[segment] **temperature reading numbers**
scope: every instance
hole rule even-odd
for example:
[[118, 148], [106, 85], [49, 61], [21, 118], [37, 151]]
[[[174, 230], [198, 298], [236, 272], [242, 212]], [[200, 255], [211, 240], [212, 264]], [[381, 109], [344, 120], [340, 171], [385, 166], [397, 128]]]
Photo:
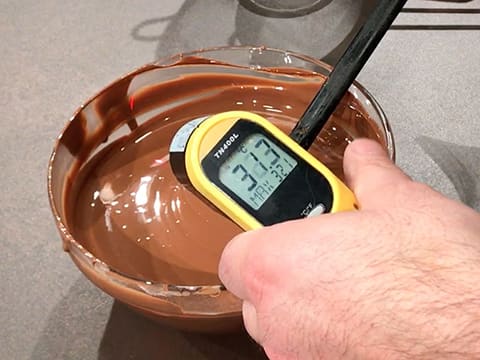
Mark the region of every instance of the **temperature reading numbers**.
[[297, 161], [264, 135], [258, 133], [249, 136], [221, 166], [219, 170], [219, 178], [221, 182], [255, 210], [258, 210], [288, 176], [297, 165]]

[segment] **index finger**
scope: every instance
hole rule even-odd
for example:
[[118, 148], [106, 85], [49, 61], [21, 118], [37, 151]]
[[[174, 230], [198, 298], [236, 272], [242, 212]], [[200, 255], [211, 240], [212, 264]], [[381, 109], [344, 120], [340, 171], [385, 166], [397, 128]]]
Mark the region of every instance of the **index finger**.
[[285, 252], [292, 248], [292, 238], [290, 231], [301, 225], [294, 221], [244, 233], [234, 238], [227, 246], [222, 255], [219, 266], [219, 276], [226, 288], [236, 296], [253, 304], [258, 305], [262, 301], [264, 294], [268, 294], [270, 289], [275, 288], [283, 279], [285, 267]]
[[328, 252], [329, 245], [321, 240], [329, 238], [338, 222], [343, 224], [346, 220], [336, 214], [327, 214], [320, 217], [287, 222], [238, 235], [225, 248], [219, 264], [219, 277], [228, 290], [238, 297], [251, 303], [256, 306], [270, 293], [275, 291], [295, 270], [296, 264], [310, 258], [313, 250], [318, 249], [322, 253]]

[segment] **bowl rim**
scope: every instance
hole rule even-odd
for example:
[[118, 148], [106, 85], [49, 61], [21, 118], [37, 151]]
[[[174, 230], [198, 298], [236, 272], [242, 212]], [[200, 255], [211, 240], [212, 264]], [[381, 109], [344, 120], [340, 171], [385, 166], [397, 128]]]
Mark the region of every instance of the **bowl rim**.
[[299, 6], [295, 8], [276, 8], [250, 0], [239, 0], [239, 2], [243, 7], [252, 12], [260, 15], [267, 16], [275, 18], [290, 18], [304, 16], [319, 10], [334, 0], [314, 0], [311, 4], [307, 4]]
[[[210, 285], [178, 285], [135, 278], [112, 268], [106, 263], [92, 254], [79, 243], [70, 232], [61, 217], [53, 193], [53, 169], [61, 139], [71, 123], [85, 107], [112, 87], [119, 82], [127, 78], [150, 70], [172, 65], [187, 56], [201, 56], [205, 54], [222, 51], [259, 51], [272, 52], [292, 56], [296, 58], [319, 66], [328, 71], [332, 71], [332, 66], [319, 59], [293, 51], [285, 50], [263, 46], [241, 45], [243, 46], [222, 46], [205, 48], [178, 53], [160, 58], [137, 68], [114, 80], [77, 107], [73, 114], [64, 126], [56, 139], [48, 162], [47, 179], [47, 188], [50, 207], [57, 227], [63, 240], [64, 250], [79, 261], [86, 264], [93, 270], [105, 275], [116, 284], [123, 287], [127, 287], [144, 295], [163, 298], [176, 296], [181, 297], [193, 295], [200, 296], [215, 296], [228, 291], [222, 284]], [[372, 104], [380, 119], [391, 160], [395, 160], [395, 144], [390, 124], [381, 106], [369, 91], [362, 85], [355, 80], [351, 86], [358, 89]]]

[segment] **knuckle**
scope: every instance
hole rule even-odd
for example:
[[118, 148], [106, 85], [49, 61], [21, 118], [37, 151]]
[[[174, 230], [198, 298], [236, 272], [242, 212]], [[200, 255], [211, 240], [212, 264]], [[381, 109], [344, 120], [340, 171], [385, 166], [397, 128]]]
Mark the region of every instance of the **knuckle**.
[[431, 201], [434, 192], [432, 188], [425, 184], [413, 181], [412, 180], [399, 183], [394, 190], [396, 193], [396, 201], [395, 205], [398, 207], [403, 207], [406, 205], [414, 203], [416, 208], [427, 206]]
[[395, 165], [389, 160], [384, 158], [385, 157], [370, 157], [363, 165], [361, 169], [362, 173], [377, 173], [379, 170], [383, 172], [397, 171], [397, 169]]
[[423, 183], [417, 182], [412, 181], [411, 183], [410, 181], [410, 186], [411, 192], [415, 194], [415, 195], [424, 198], [433, 196], [432, 195], [433, 191], [431, 187]]

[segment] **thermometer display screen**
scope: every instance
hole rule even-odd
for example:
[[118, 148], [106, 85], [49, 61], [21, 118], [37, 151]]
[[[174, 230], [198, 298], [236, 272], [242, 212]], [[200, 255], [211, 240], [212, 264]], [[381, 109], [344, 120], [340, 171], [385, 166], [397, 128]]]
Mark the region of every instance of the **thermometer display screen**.
[[279, 138], [275, 132], [268, 130], [260, 124], [250, 120], [241, 118], [226, 130], [222, 128], [216, 133], [211, 132], [214, 145], [208, 144], [208, 152], [201, 160], [201, 170], [207, 181], [214, 185], [214, 189], [220, 191], [228, 200], [232, 200], [231, 212], [237, 216], [242, 216], [241, 210], [245, 211], [261, 224], [266, 226], [289, 220], [304, 218], [320, 204], [328, 213], [331, 209], [333, 202], [333, 195], [332, 188], [327, 178], [303, 157]]
[[228, 188], [255, 210], [258, 210], [284, 181], [297, 165], [297, 161], [264, 135], [260, 133], [254, 133], [246, 138], [225, 161], [220, 167], [219, 172], [219, 180]]

